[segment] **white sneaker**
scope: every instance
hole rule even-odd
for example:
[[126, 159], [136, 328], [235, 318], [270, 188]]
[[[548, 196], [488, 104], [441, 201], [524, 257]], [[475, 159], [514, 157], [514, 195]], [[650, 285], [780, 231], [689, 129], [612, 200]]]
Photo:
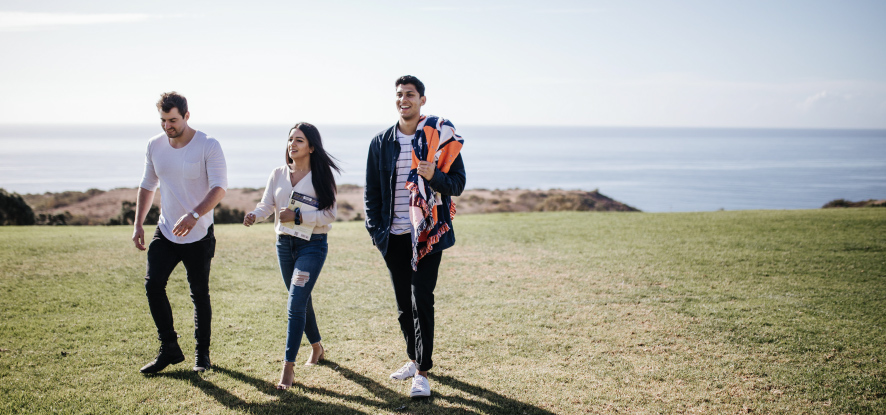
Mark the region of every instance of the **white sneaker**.
[[428, 378], [423, 376], [419, 374], [415, 374], [412, 384], [410, 395], [411, 398], [425, 397], [429, 397], [431, 394]]
[[416, 364], [414, 362], [410, 361], [402, 367], [395, 372], [390, 375], [391, 378], [397, 380], [404, 380], [414, 376], [417, 370]]

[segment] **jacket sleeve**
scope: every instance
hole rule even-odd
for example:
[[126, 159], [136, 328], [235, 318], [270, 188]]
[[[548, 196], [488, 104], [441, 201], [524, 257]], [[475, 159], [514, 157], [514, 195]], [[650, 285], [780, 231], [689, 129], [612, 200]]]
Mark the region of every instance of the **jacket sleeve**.
[[444, 174], [441, 170], [435, 170], [434, 175], [429, 183], [432, 189], [444, 195], [453, 196], [460, 196], [464, 189], [466, 182], [466, 175], [461, 153], [459, 154], [450, 167], [449, 172]]
[[371, 143], [369, 148], [366, 169], [366, 183], [364, 189], [364, 202], [365, 226], [371, 237], [374, 245], [376, 243], [376, 235], [382, 226], [382, 217], [381, 212], [382, 206], [381, 173], [379, 170], [380, 145], [377, 137]]

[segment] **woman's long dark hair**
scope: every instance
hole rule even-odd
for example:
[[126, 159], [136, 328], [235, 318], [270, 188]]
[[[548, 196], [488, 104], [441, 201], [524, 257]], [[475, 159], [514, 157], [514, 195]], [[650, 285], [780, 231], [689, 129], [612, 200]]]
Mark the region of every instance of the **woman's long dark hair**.
[[[341, 174], [341, 170], [335, 162], [336, 159], [328, 154], [323, 147], [321, 136], [318, 130], [314, 125], [304, 122], [299, 122], [289, 130], [290, 137], [294, 129], [298, 129], [304, 134], [308, 141], [309, 146], [313, 148], [313, 152], [310, 156], [310, 160], [312, 176], [312, 184], [319, 202], [318, 210], [323, 210], [331, 207], [335, 202], [337, 189], [335, 180], [332, 169]], [[289, 145], [287, 144], [285, 156], [287, 165], [291, 165], [293, 161], [289, 156]]]

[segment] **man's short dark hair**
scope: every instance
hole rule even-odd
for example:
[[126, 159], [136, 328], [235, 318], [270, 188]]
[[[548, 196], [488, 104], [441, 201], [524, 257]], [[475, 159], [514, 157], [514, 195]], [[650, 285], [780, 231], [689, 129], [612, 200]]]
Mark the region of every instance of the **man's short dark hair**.
[[174, 91], [161, 94], [161, 97], [156, 104], [158, 110], [166, 113], [170, 112], [172, 108], [177, 108], [181, 116], [184, 117], [188, 111], [188, 106], [186, 98]]
[[395, 87], [402, 85], [408, 84], [412, 84], [416, 89], [421, 97], [424, 96], [425, 91], [425, 87], [419, 79], [414, 76], [410, 75], [405, 75], [398, 78], [395, 83]]

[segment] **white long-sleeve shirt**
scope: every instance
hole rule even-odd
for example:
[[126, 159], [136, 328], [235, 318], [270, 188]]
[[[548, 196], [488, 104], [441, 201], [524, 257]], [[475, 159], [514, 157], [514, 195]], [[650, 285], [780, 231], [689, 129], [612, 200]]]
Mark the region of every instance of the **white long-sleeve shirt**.
[[226, 161], [220, 145], [217, 140], [200, 131], [196, 131], [195, 135], [187, 145], [178, 149], [172, 147], [166, 134], [162, 133], [150, 139], [147, 146], [144, 172], [140, 187], [150, 191], [155, 191], [159, 185], [161, 200], [161, 208], [158, 226], [165, 237], [171, 242], [181, 244], [196, 242], [206, 236], [208, 229], [213, 223], [213, 210], [202, 216], [192, 230], [183, 237], [174, 236], [172, 230], [179, 218], [190, 212], [199, 205], [212, 188], [217, 187], [227, 190]]
[[[293, 190], [308, 196], [316, 198], [317, 196], [312, 183], [312, 172], [310, 172], [294, 186], [291, 185], [289, 167], [284, 165], [273, 170], [269, 178], [261, 200], [252, 212], [256, 217], [256, 222], [264, 221], [273, 213], [275, 217], [275, 233], [280, 234], [285, 234], [281, 229], [281, 225], [278, 213], [280, 209], [289, 206], [290, 196]], [[314, 225], [313, 234], [328, 233], [337, 213], [337, 203], [325, 210], [301, 212], [303, 225]]]

